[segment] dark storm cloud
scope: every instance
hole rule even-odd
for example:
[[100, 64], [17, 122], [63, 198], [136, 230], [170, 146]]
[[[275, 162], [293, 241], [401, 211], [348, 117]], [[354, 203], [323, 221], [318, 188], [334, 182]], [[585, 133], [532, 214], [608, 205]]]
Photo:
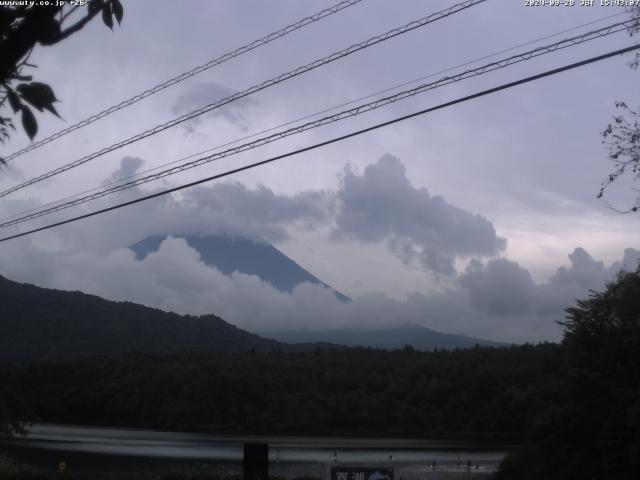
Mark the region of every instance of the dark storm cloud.
[[624, 269], [627, 270], [634, 270], [640, 266], [640, 250], [632, 248], [626, 248], [624, 251], [624, 255], [622, 261], [618, 264], [619, 263], [614, 264], [616, 270]]
[[[292, 227], [309, 230], [328, 223], [334, 195], [321, 191], [308, 191], [290, 195], [276, 192], [264, 186], [251, 188], [237, 182], [218, 182], [185, 190], [181, 196], [166, 196], [128, 208], [120, 210], [117, 215], [107, 215], [71, 225], [57, 232], [68, 246], [73, 249], [106, 252], [130, 245], [151, 235], [219, 234], [224, 233], [277, 243], [289, 239], [288, 229]], [[107, 182], [133, 175], [144, 163], [142, 159], [135, 157], [124, 157], [118, 169], [108, 176]], [[139, 197], [149, 191], [133, 188], [118, 193], [104, 200], [104, 206]], [[91, 203], [84, 205], [85, 212], [96, 210], [96, 205]], [[60, 219], [67, 217], [63, 212], [52, 218]]]
[[341, 188], [338, 192], [339, 210], [333, 235], [336, 239], [347, 238], [368, 242], [386, 241], [391, 251], [407, 262], [418, 259], [425, 268], [438, 273], [454, 274], [454, 257], [493, 256], [506, 248], [506, 239], [498, 237], [492, 223], [482, 216], [474, 214], [447, 203], [443, 197], [430, 195], [427, 189], [414, 187], [406, 175], [405, 167], [397, 157], [387, 154], [373, 164], [366, 167], [362, 175], [358, 175], [349, 169], [345, 170]]
[[625, 249], [623, 259], [614, 263], [609, 267], [605, 267], [604, 262], [594, 260], [592, 257], [585, 249], [578, 247], [568, 257], [570, 261], [570, 267], [559, 267], [555, 274], [550, 278], [549, 283], [554, 286], [558, 287], [569, 284], [577, 284], [584, 288], [591, 287], [595, 285], [599, 286], [612, 279], [615, 274], [623, 269], [632, 270], [638, 267], [638, 263], [640, 259], [640, 250], [629, 248]]
[[[196, 109], [216, 102], [223, 99], [231, 96], [238, 92], [214, 82], [200, 82], [191, 86], [178, 96], [172, 107], [172, 111], [175, 115], [179, 115], [190, 112]], [[249, 129], [248, 111], [251, 107], [259, 104], [258, 101], [250, 97], [245, 97], [234, 101], [227, 105], [213, 110], [205, 115], [213, 117], [219, 117], [244, 130]], [[188, 132], [194, 131], [196, 127], [202, 123], [202, 117], [197, 117], [186, 123], [186, 128]]]
[[491, 259], [485, 267], [477, 260], [472, 260], [463, 274], [459, 277], [460, 285], [469, 291], [473, 305], [483, 312], [498, 315], [521, 314], [526, 313], [530, 310], [534, 287], [534, 283], [529, 272], [514, 262], [504, 259]]
[[264, 186], [251, 189], [240, 183], [216, 183], [210, 187], [199, 187], [187, 192], [183, 201], [175, 206], [184, 216], [189, 217], [194, 210], [201, 221], [198, 225], [219, 226], [218, 230], [222, 230], [231, 233], [244, 233], [251, 232], [253, 237], [266, 238], [273, 242], [282, 241], [288, 237], [286, 230], [287, 225], [299, 224], [303, 227], [311, 227], [319, 221], [327, 222], [328, 209], [331, 200], [329, 195], [322, 192], [309, 191], [291, 195], [281, 195]]
[[618, 272], [624, 269], [628, 270], [637, 268], [640, 260], [640, 250], [629, 248], [625, 249], [622, 261], [617, 261], [607, 267], [603, 261], [597, 261], [583, 248], [577, 247], [568, 257], [570, 263], [568, 267], [560, 266], [547, 282], [537, 284], [533, 282], [529, 271], [514, 262], [504, 259], [492, 259], [485, 265], [473, 259], [459, 278], [459, 284], [469, 293], [473, 306], [484, 313], [500, 316], [528, 314], [532, 312], [539, 315], [555, 314], [561, 320], [564, 308], [573, 304], [576, 299], [585, 297], [591, 289], [602, 290], [607, 282], [612, 280]]

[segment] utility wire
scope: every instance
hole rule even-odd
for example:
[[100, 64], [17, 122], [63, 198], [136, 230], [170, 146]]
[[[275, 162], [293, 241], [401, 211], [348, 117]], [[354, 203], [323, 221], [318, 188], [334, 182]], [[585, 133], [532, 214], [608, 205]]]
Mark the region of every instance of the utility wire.
[[155, 134], [237, 100], [315, 69], [319, 67], [395, 37], [425, 26], [486, 1], [487, 0], [467, 0], [450, 7], [368, 39], [364, 41], [297, 68], [254, 86], [178, 117], [93, 153], [15, 186], [0, 192], [0, 198], [4, 196], [86, 163], [96, 158]]
[[603, 60], [612, 57], [640, 49], [640, 44], [608, 52], [604, 54], [527, 77], [447, 102], [384, 122], [315, 144], [279, 155], [191, 182], [102, 209], [16, 234], [0, 238], [0, 242], [3, 242], [53, 228], [129, 206], [201, 184], [274, 162], [283, 159], [335, 143], [409, 119], [471, 100], [520, 85]]
[[90, 124], [113, 113], [136, 103], [147, 97], [232, 59], [256, 49], [306, 26], [354, 5], [363, 0], [344, 0], [328, 8], [300, 20], [277, 31], [271, 33], [223, 55], [218, 57], [167, 80], [136, 95], [74, 124], [7, 156], [4, 160], [8, 162], [23, 154], [36, 149]]
[[135, 178], [171, 165], [179, 163], [189, 159], [267, 133], [338, 109], [415, 83], [442, 74], [476, 63], [483, 60], [527, 46], [573, 31], [616, 17], [627, 14], [626, 10], [617, 13], [599, 18], [589, 22], [569, 28], [492, 53], [430, 74], [424, 75], [416, 79], [398, 84], [313, 113], [262, 130], [177, 159], [159, 165], [116, 180], [106, 182], [99, 186], [28, 209], [0, 218], [0, 222], [20, 216], [79, 197], [86, 194]]
[[46, 208], [41, 208], [32, 213], [0, 223], [0, 227], [8, 227], [63, 210], [156, 180], [230, 156], [259, 147], [286, 137], [359, 115], [433, 89], [500, 69], [550, 53], [595, 39], [601, 38], [627, 29], [631, 20], [627, 20], [570, 38], [566, 39], [472, 69], [425, 84], [346, 110], [285, 130], [273, 134], [247, 143], [164, 170], [160, 172], [113, 186], [85, 196], [79, 196], [73, 200]]

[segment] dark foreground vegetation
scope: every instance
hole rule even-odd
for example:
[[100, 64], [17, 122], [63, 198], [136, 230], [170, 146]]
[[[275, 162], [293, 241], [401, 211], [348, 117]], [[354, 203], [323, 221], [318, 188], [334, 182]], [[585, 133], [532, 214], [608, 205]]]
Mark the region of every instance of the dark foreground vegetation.
[[[241, 475], [227, 474], [220, 472], [208, 472], [192, 465], [161, 464], [152, 469], [141, 466], [137, 469], [129, 467], [129, 470], [123, 471], [113, 470], [108, 468], [104, 470], [96, 469], [92, 472], [82, 471], [78, 472], [76, 467], [73, 471], [60, 474], [55, 472], [55, 468], [35, 468], [15, 460], [9, 456], [0, 454], [0, 479], [5, 480], [59, 480], [63, 478], [69, 480], [242, 480]], [[269, 475], [269, 480], [286, 480], [283, 478]], [[320, 480], [317, 478], [305, 477], [294, 480]]]
[[512, 480], [566, 479], [627, 480], [640, 478], [640, 270], [622, 274], [601, 293], [593, 293], [589, 299], [579, 301], [576, 306], [568, 309], [562, 348], [566, 363], [558, 374], [564, 385], [547, 402], [547, 406], [535, 415], [524, 446], [506, 457], [496, 478]]
[[161, 356], [136, 354], [67, 361], [0, 366], [0, 378], [23, 398], [39, 420], [50, 422], [137, 427], [222, 433], [386, 436], [443, 436], [515, 441], [522, 440], [530, 418], [562, 388], [556, 372], [564, 361], [561, 349], [555, 344], [506, 348], [478, 348], [456, 351], [419, 352], [409, 348], [399, 351], [364, 349], [319, 350], [306, 353], [285, 352], [230, 354], [188, 353]]

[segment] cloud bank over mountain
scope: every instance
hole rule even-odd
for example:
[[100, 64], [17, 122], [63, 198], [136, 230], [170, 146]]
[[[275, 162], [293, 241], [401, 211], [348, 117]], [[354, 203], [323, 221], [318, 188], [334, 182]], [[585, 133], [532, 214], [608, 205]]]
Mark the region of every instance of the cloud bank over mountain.
[[[69, 226], [40, 237], [29, 237], [5, 243], [0, 251], [0, 273], [10, 279], [55, 288], [88, 292], [113, 300], [128, 300], [184, 314], [215, 314], [243, 328], [260, 333], [283, 329], [370, 328], [414, 324], [449, 333], [459, 333], [502, 341], [534, 341], [559, 339], [559, 330], [555, 322], [563, 319], [563, 309], [587, 295], [590, 288], [601, 289], [621, 268], [634, 269], [640, 258], [640, 250], [627, 248], [619, 260], [607, 266], [579, 247], [569, 254], [569, 265], [559, 267], [548, 280], [536, 283], [527, 269], [502, 255], [507, 244], [488, 219], [458, 207], [411, 184], [401, 161], [387, 154], [359, 173], [346, 169], [336, 191], [304, 191], [291, 195], [280, 194], [266, 187], [249, 188], [238, 182], [220, 183], [194, 188], [176, 197], [167, 197], [110, 215]], [[280, 292], [257, 277], [236, 272], [228, 276], [206, 264], [184, 239], [169, 237], [156, 252], [139, 261], [127, 246], [153, 233], [175, 235], [225, 233], [277, 243], [288, 239], [300, 229], [326, 235], [329, 242], [354, 245], [381, 244], [380, 252], [399, 257], [406, 263], [436, 277], [433, 291], [412, 291], [403, 300], [374, 292], [353, 298], [351, 303], [340, 302], [331, 291], [318, 285], [300, 284], [290, 292]], [[132, 174], [143, 165], [139, 159], [124, 158], [113, 179]], [[338, 266], [348, 258], [328, 259]], [[467, 266], [456, 271], [461, 261]]]

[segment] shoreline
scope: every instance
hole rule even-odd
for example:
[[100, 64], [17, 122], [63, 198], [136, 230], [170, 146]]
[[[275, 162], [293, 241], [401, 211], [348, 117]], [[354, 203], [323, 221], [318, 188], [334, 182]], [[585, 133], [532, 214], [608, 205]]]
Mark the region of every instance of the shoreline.
[[[20, 464], [26, 465], [38, 472], [55, 478], [59, 462], [64, 461], [67, 466], [66, 477], [75, 480], [160, 480], [169, 479], [173, 480], [238, 479], [242, 474], [242, 461], [235, 459], [213, 459], [175, 458], [156, 456], [122, 455], [103, 453], [47, 449], [12, 443], [0, 445], [0, 455], [5, 454]], [[425, 452], [423, 462], [373, 462], [372, 465], [382, 465], [393, 468], [395, 472], [395, 480], [432, 480], [464, 478], [469, 479], [488, 479], [495, 472], [499, 461], [478, 463], [472, 463], [472, 469], [467, 468], [467, 459], [460, 451], [458, 455], [448, 455], [446, 459], [439, 458], [435, 471], [432, 467], [433, 459]], [[269, 461], [269, 476], [279, 480], [326, 480], [329, 467], [352, 464], [353, 462], [282, 460]], [[364, 460], [361, 464], [371, 465]]]

